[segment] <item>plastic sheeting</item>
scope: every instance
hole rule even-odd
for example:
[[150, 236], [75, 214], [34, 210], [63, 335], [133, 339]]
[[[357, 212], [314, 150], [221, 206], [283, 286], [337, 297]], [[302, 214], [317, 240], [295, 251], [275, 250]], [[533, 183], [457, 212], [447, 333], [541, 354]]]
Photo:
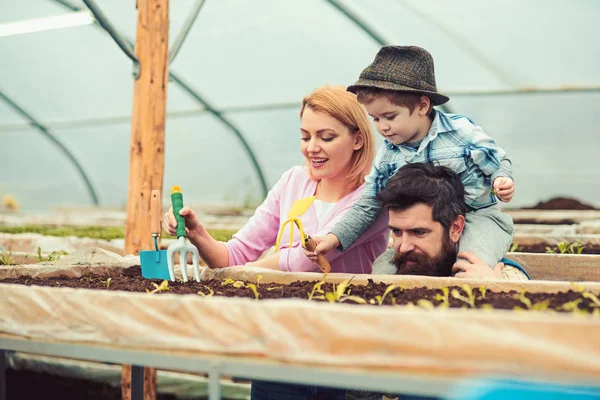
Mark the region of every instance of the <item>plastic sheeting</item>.
[[[118, 348], [141, 349], [151, 352], [169, 351], [206, 356], [217, 354], [329, 367], [378, 368], [418, 372], [453, 374], [494, 373], [581, 379], [600, 377], [600, 320], [561, 314], [516, 313], [499, 310], [430, 310], [320, 303], [297, 300], [265, 300], [258, 302], [246, 299], [167, 294], [153, 295], [138, 293], [13, 285], [5, 284], [0, 293], [0, 333], [51, 341], [92, 343]], [[314, 273], [291, 274], [254, 268], [233, 267], [212, 272], [216, 277], [255, 280], [258, 274], [262, 275], [261, 282], [288, 282], [300, 279], [319, 280], [323, 275]], [[39, 270], [32, 267], [7, 267], [0, 269], [0, 278], [28, 273], [37, 276], [69, 275], [76, 277], [88, 272], [116, 275], [121, 267], [52, 267], [48, 265]], [[406, 288], [419, 286], [438, 287], [457, 284], [452, 278], [440, 278], [355, 275], [352, 283], [364, 283], [368, 279], [396, 284]], [[488, 290], [520, 290], [554, 292], [569, 289], [571, 284], [563, 282], [487, 281]], [[583, 283], [587, 290], [600, 293], [600, 283]], [[351, 275], [335, 274], [327, 278], [332, 281], [350, 279]], [[481, 281], [460, 280], [460, 283], [480, 285]]]

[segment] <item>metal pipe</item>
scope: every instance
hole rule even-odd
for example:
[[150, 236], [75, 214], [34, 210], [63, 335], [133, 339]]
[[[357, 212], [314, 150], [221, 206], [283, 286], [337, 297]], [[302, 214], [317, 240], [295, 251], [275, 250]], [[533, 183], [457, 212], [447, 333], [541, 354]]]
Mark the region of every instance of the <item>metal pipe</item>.
[[87, 175], [80, 164], [71, 152], [43, 125], [32, 116], [10, 99], [0, 90], [0, 97], [19, 114], [29, 121], [31, 125], [37, 129], [60, 149], [74, 165], [84, 181], [87, 188], [88, 192], [92, 199], [93, 204], [98, 205], [99, 201], [96, 192]]
[[117, 30], [112, 24], [108, 18], [96, 4], [93, 0], [83, 0], [83, 1], [92, 13], [102, 28], [108, 32], [118, 45], [134, 63], [136, 71], [136, 78], [139, 74], [139, 61], [134, 51], [133, 47]]
[[206, 0], [197, 0], [192, 11], [187, 15], [186, 19], [183, 24], [181, 29], [172, 44], [171, 48], [169, 52], [169, 58], [168, 63], [171, 64], [174, 60], [193, 25]]

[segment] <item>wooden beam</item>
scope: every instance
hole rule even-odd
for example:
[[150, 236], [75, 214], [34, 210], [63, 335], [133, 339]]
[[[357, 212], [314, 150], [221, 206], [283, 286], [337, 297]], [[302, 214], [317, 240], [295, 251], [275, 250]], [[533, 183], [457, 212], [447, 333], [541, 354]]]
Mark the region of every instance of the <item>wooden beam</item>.
[[[138, 254], [141, 249], [153, 249], [153, 240], [150, 230], [150, 206], [151, 190], [163, 190], [166, 106], [168, 78], [168, 62], [169, 0], [136, 0], [136, 7], [138, 12], [135, 51], [140, 63], [139, 75], [134, 84], [134, 91], [130, 146], [130, 157], [127, 214], [125, 233], [125, 254]], [[156, 369], [146, 368], [144, 372], [144, 400], [156, 400]], [[122, 372], [122, 398], [126, 400], [131, 399], [131, 366], [124, 366]]]

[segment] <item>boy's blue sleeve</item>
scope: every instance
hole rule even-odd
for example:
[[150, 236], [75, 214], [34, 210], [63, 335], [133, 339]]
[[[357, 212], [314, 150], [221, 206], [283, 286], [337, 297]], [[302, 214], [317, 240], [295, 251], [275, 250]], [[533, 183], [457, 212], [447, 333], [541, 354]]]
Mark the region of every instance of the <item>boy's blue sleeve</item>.
[[330, 233], [336, 234], [340, 242], [339, 251], [345, 251], [376, 221], [381, 211], [381, 207], [375, 196], [377, 192], [374, 183], [382, 181], [382, 175], [378, 169], [374, 165], [369, 175], [365, 176], [365, 185], [362, 197], [351, 208], [335, 226]]
[[483, 173], [491, 177], [492, 183], [496, 177], [507, 177], [513, 180], [512, 171], [512, 163], [502, 148], [498, 147], [493, 139], [483, 132], [480, 126], [474, 126], [470, 136], [470, 140], [471, 158], [476, 165], [480, 168]]

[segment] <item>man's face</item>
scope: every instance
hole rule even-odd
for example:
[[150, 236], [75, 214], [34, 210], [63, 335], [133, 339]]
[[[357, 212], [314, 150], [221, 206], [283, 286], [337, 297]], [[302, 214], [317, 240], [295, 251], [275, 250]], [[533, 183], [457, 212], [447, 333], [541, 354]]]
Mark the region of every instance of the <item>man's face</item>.
[[433, 220], [432, 207], [425, 204], [417, 204], [405, 210], [389, 210], [389, 226], [392, 232], [396, 254], [393, 261], [398, 269], [398, 274], [438, 276], [450, 276], [452, 267], [456, 260], [456, 245], [464, 227], [464, 216], [458, 216], [447, 233], [440, 223]]

